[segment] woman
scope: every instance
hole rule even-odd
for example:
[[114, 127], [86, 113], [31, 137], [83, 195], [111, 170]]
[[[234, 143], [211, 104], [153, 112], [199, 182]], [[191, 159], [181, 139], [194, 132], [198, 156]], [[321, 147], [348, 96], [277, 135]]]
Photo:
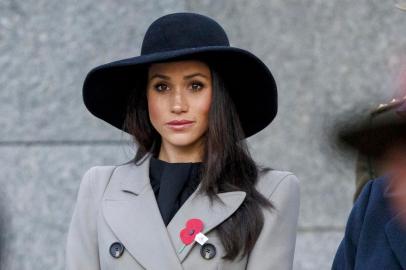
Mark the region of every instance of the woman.
[[161, 17], [151, 24], [145, 35], [140, 56], [118, 61], [97, 67], [87, 75], [83, 91], [85, 104], [94, 115], [131, 134], [139, 146], [134, 160], [121, 165], [93, 167], [83, 176], [68, 235], [66, 255], [67, 269], [84, 270], [105, 269], [292, 269], [299, 204], [299, 191], [297, 178], [292, 173], [259, 168], [251, 158], [244, 139], [262, 130], [273, 120], [277, 111], [276, 85], [270, 71], [257, 57], [246, 51], [230, 46], [226, 34], [220, 25], [208, 17], [194, 13], [175, 13]]

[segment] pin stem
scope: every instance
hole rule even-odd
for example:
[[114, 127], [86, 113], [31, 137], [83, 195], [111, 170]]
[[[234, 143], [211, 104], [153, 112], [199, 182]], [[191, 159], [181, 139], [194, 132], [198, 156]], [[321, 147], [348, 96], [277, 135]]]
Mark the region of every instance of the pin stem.
[[186, 246], [185, 244], [178, 250], [178, 254], [179, 254], [183, 251]]

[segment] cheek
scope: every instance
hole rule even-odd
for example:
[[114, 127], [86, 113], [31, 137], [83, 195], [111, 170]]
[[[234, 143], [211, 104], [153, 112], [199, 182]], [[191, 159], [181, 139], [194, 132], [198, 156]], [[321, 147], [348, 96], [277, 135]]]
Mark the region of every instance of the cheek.
[[153, 95], [148, 95], [148, 110], [151, 122], [154, 124], [160, 121], [160, 117], [162, 114], [162, 106], [159, 106], [159, 102], [160, 103], [157, 97], [152, 94]]
[[207, 125], [209, 112], [210, 111], [211, 101], [211, 92], [204, 96], [195, 103], [194, 106], [196, 108], [196, 112], [199, 116], [199, 118], [205, 122]]
[[204, 115], [208, 116], [210, 109], [212, 97], [212, 93], [210, 89], [201, 99], [200, 98], [198, 105], [197, 103], [197, 108], [198, 108], [200, 113]]

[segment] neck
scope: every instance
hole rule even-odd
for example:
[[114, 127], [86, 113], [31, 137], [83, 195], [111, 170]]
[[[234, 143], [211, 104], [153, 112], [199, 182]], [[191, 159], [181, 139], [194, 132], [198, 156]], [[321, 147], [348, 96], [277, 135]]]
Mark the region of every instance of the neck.
[[202, 155], [203, 147], [199, 145], [193, 146], [175, 146], [163, 143], [161, 144], [159, 155], [159, 159], [167, 162], [174, 163], [198, 162], [202, 162]]

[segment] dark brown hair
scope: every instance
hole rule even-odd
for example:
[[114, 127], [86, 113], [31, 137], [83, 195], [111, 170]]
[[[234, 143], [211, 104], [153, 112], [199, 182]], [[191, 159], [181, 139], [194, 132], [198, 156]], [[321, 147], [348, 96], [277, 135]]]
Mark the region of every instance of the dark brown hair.
[[[234, 191], [245, 191], [246, 195], [244, 202], [232, 215], [216, 228], [226, 252], [224, 259], [233, 260], [241, 253], [241, 258], [252, 250], [263, 227], [264, 217], [261, 208], [274, 208], [269, 200], [256, 190], [255, 185], [260, 174], [265, 173], [272, 169], [259, 167], [251, 157], [234, 103], [229, 94], [224, 81], [214, 65], [206, 61], [210, 68], [212, 76], [212, 101], [209, 112], [208, 129], [204, 136], [205, 145], [201, 175], [201, 187], [199, 191], [207, 194], [211, 200], [220, 200], [216, 193]], [[129, 100], [124, 128], [133, 135], [135, 143], [139, 146], [134, 159], [135, 162], [139, 161], [144, 155], [150, 152], [157, 156], [159, 155], [161, 140], [160, 134], [154, 129], [149, 119], [146, 89], [148, 67], [141, 71], [143, 79], [138, 82]]]

